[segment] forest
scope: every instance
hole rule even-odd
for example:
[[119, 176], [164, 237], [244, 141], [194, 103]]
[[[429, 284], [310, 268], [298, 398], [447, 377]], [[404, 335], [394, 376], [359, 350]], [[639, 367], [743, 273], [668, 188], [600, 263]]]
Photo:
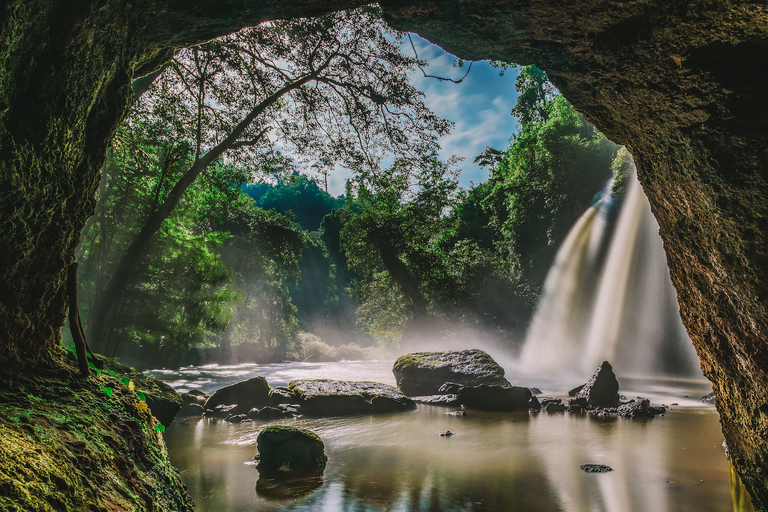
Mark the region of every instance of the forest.
[[[452, 126], [429, 111], [408, 73], [427, 64], [407, 55], [394, 41], [400, 36], [384, 24], [372, 8], [322, 17], [263, 25], [180, 52], [141, 93], [108, 149], [94, 214], [83, 229], [78, 253], [80, 310], [92, 350], [144, 367], [247, 360], [269, 362], [316, 357], [364, 358], [386, 353], [423, 328], [446, 335], [462, 326], [481, 326], [514, 349], [523, 335], [555, 253], [570, 227], [606, 183], [619, 148], [583, 119], [534, 65], [521, 68], [517, 80], [518, 103], [511, 113], [521, 124], [505, 149], [488, 148], [474, 161], [490, 169], [489, 180], [465, 190], [458, 183], [462, 162], [455, 158], [442, 162], [437, 155], [438, 141]], [[352, 172], [344, 193], [336, 198], [327, 192], [328, 175], [340, 169]]]

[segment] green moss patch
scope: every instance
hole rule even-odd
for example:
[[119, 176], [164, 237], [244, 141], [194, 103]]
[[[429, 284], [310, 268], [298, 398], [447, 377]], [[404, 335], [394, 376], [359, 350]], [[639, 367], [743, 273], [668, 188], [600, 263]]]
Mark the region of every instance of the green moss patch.
[[79, 379], [76, 365], [71, 357], [63, 356], [56, 367], [5, 377], [0, 384], [0, 509], [6, 511], [53, 511], [72, 510], [115, 511], [126, 510], [137, 511], [194, 510], [193, 505], [167, 455], [162, 435], [145, 402], [116, 376], [104, 371], [87, 379]]

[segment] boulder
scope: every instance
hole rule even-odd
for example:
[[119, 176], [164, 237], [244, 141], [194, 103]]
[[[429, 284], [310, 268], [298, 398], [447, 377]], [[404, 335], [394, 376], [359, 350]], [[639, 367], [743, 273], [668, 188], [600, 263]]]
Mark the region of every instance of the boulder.
[[260, 407], [268, 404], [269, 402], [271, 388], [264, 377], [255, 377], [244, 381], [238, 382], [220, 389], [213, 393], [206, 401], [204, 405], [205, 409], [214, 409], [220, 405], [239, 405], [246, 407], [245, 412], [254, 407]]
[[454, 394], [448, 394], [444, 395], [413, 396], [409, 397], [415, 402], [429, 405], [446, 406], [453, 406], [460, 405], [458, 395]]
[[136, 392], [143, 394], [146, 399], [146, 403], [154, 417], [167, 428], [172, 422], [182, 405], [182, 398], [171, 386], [157, 379], [153, 376], [140, 372], [133, 368], [122, 364], [116, 359], [101, 356], [101, 360], [105, 371], [109, 372], [125, 384], [132, 381]]
[[260, 432], [257, 439], [257, 447], [259, 454], [257, 468], [261, 476], [278, 479], [319, 476], [323, 473], [327, 461], [327, 457], [324, 452], [324, 443], [318, 436], [309, 430], [285, 426], [270, 426]]
[[[533, 404], [531, 403], [533, 396], [528, 388], [515, 386], [504, 387], [500, 386], [481, 385], [465, 387], [460, 390], [458, 396], [458, 401], [468, 409], [472, 409], [486, 411], [517, 411], [528, 410]], [[535, 405], [539, 405], [537, 399]]]
[[458, 392], [463, 386], [459, 384], [452, 382], [447, 382], [441, 386], [438, 390], [438, 394], [446, 395], [457, 394]]
[[550, 413], [561, 413], [566, 412], [566, 406], [560, 402], [548, 402], [543, 408], [545, 412]]
[[271, 390], [269, 397], [270, 399], [270, 405], [275, 406], [282, 404], [297, 404], [298, 400], [291, 390], [286, 387], [276, 387]]
[[441, 386], [447, 383], [454, 383], [460, 386], [477, 386], [481, 385], [509, 387], [510, 383], [504, 378], [504, 369], [485, 352], [477, 349], [472, 350], [433, 352], [419, 352], [407, 354], [398, 358], [394, 364], [393, 371], [399, 389], [407, 396], [422, 396], [439, 394]]
[[185, 403], [181, 408], [177, 414], [177, 417], [183, 418], [190, 417], [203, 416], [204, 410], [203, 406], [198, 403]]
[[247, 413], [248, 418], [265, 421], [289, 417], [294, 415], [290, 412], [276, 407], [266, 406], [260, 409], [254, 408]]
[[568, 391], [568, 395], [571, 397], [574, 397], [583, 389], [585, 385], [583, 384], [578, 386]]
[[617, 409], [617, 414], [621, 416], [632, 418], [651, 418], [657, 415], [666, 413], [666, 406], [652, 406], [649, 400], [638, 396], [637, 398], [621, 405]]
[[576, 398], [586, 398], [589, 405], [597, 407], [617, 407], [619, 404], [619, 385], [611, 366], [608, 361], [603, 361], [590, 379], [576, 395]]
[[358, 381], [340, 381], [324, 379], [315, 380], [299, 380], [291, 381], [288, 387], [297, 399], [302, 414], [310, 416], [336, 416], [400, 412], [416, 409], [415, 403], [392, 386], [374, 382]]

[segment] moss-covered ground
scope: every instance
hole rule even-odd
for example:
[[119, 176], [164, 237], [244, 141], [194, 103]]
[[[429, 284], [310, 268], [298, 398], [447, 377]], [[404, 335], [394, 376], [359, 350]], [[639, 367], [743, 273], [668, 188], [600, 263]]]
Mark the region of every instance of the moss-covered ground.
[[64, 349], [54, 365], [18, 374], [8, 373], [0, 381], [0, 511], [183, 511], [195, 509], [176, 470], [170, 463], [162, 437], [164, 428], [154, 419], [131, 379], [113, 370], [92, 373], [87, 379], [80, 379], [74, 357]]

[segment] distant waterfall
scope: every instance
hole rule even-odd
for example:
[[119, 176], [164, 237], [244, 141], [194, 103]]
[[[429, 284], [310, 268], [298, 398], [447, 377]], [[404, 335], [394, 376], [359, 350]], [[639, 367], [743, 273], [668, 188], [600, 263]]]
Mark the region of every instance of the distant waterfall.
[[584, 213], [571, 230], [559, 251], [544, 284], [542, 296], [529, 328], [520, 358], [520, 371], [530, 373], [557, 370], [587, 374], [595, 369], [601, 360], [608, 360], [623, 374], [646, 375], [700, 376], [699, 361], [680, 319], [675, 291], [671, 283], [657, 224], [634, 172], [614, 227], [610, 229], [606, 220], [613, 203], [608, 186], [598, 201]]

